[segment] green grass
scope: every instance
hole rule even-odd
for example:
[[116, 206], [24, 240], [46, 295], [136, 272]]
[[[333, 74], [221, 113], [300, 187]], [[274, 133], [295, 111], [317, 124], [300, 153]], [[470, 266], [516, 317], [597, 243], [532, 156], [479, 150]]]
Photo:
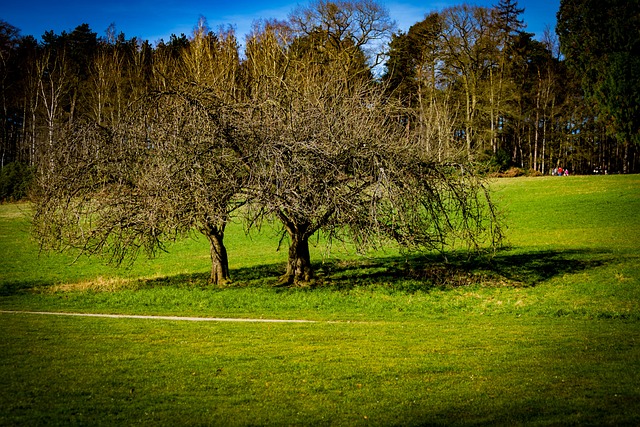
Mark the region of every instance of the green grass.
[[404, 256], [393, 250], [363, 259], [338, 250], [323, 260], [321, 247], [312, 253], [321, 276], [314, 287], [286, 289], [272, 287], [284, 267], [286, 251], [276, 252], [277, 240], [270, 230], [247, 238], [237, 225], [230, 228], [227, 240], [234, 284], [223, 290], [206, 286], [209, 253], [203, 238], [178, 243], [156, 260], [139, 260], [129, 269], [116, 269], [82, 258], [72, 265], [73, 255], [37, 255], [37, 245], [27, 237], [28, 223], [21, 214], [29, 205], [0, 205], [0, 310], [18, 310], [261, 318], [299, 318], [319, 321], [305, 324], [219, 323], [132, 319], [64, 317], [0, 312], [0, 425], [484, 425], [640, 425], [640, 176], [506, 178], [493, 184], [508, 224], [508, 247], [490, 259], [453, 252], [446, 262], [434, 254]]
[[483, 317], [478, 315], [414, 322], [339, 323], [302, 325], [238, 324], [216, 324], [47, 317], [31, 315], [3, 315], [0, 320], [13, 333], [1, 343], [3, 356], [11, 361], [3, 373], [0, 390], [7, 422], [78, 424], [305, 425], [520, 424], [616, 424], [640, 422], [635, 406], [640, 391], [637, 372], [630, 371], [640, 361], [639, 332], [624, 322]]

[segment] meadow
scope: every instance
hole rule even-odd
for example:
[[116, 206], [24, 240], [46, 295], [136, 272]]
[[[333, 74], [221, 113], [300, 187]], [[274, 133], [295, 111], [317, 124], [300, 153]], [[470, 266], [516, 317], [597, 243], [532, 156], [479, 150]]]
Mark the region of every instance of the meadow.
[[[208, 287], [208, 243], [197, 237], [176, 243], [156, 260], [140, 259], [124, 269], [107, 266], [99, 259], [78, 258], [73, 254], [39, 254], [37, 244], [29, 237], [29, 204], [0, 205], [0, 425], [387, 425], [640, 425], [640, 175], [499, 179], [491, 184], [508, 228], [506, 246], [491, 257], [455, 252], [447, 254], [407, 254], [391, 249], [361, 257], [338, 245], [328, 253], [320, 244], [312, 250], [319, 277], [312, 286], [296, 288], [273, 287], [286, 261], [286, 250], [276, 251], [278, 237], [273, 229], [246, 236], [238, 223], [230, 225], [227, 237], [233, 283], [225, 288]], [[225, 322], [50, 315], [38, 312], [309, 320], [305, 323]]]

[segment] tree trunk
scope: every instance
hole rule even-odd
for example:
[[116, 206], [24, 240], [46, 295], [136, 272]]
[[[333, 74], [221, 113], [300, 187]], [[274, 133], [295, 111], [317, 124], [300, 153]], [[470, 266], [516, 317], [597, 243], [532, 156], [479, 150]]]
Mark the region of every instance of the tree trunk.
[[539, 140], [540, 106], [541, 96], [542, 88], [541, 90], [542, 83], [542, 79], [540, 76], [540, 71], [538, 71], [538, 89], [536, 95], [535, 123], [534, 132], [534, 143], [532, 168], [534, 171], [538, 171], [538, 152]]
[[278, 215], [284, 226], [290, 238], [290, 243], [288, 255], [287, 269], [285, 274], [281, 276], [278, 285], [283, 286], [287, 286], [301, 284], [308, 282], [313, 278], [313, 273], [310, 260], [309, 244], [308, 240], [314, 231], [313, 227], [307, 222], [303, 220], [299, 221], [292, 220], [291, 216], [281, 210]]
[[215, 226], [213, 227], [209, 227], [203, 232], [209, 241], [210, 245], [210, 253], [212, 266], [209, 281], [209, 283], [220, 286], [230, 282], [230, 275], [228, 263], [228, 257], [226, 248], [223, 243], [224, 235], [224, 226]]
[[625, 174], [629, 173], [629, 163], [630, 165], [629, 156], [629, 144], [628, 140], [625, 139], [623, 146], [624, 146], [623, 163], [623, 173]]
[[467, 85], [466, 108], [466, 115], [465, 130], [467, 159], [471, 160], [471, 148], [472, 142], [471, 138], [472, 116], [473, 113], [471, 96], [468, 92], [468, 86]]
[[289, 230], [289, 235], [291, 239], [289, 250], [287, 269], [285, 275], [281, 277], [280, 284], [291, 285], [309, 282], [313, 277], [313, 272], [311, 267], [308, 237], [305, 232], [293, 230]]

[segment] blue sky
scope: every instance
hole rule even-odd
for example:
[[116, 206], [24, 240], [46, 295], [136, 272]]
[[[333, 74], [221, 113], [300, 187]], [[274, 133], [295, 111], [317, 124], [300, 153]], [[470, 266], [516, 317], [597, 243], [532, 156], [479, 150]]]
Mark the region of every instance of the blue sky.
[[[205, 16], [211, 28], [231, 24], [236, 28], [238, 37], [242, 43], [254, 20], [262, 18], [273, 18], [284, 19], [298, 4], [305, 5], [307, 1], [277, 0], [272, 1], [240, 0], [180, 1], [170, 0], [57, 0], [14, 0], [5, 2], [0, 11], [0, 18], [20, 29], [22, 35], [32, 35], [39, 39], [46, 30], [53, 30], [57, 35], [63, 31], [69, 32], [82, 23], [86, 23], [100, 36], [104, 35], [110, 24], [115, 23], [117, 32], [124, 32], [127, 38], [136, 36], [154, 43], [161, 39], [167, 40], [171, 34], [191, 33], [200, 16]], [[464, 2], [464, 0], [379, 0], [389, 11], [391, 18], [396, 21], [400, 30], [407, 31], [411, 25], [423, 19], [427, 13]], [[561, 0], [518, 0], [518, 6], [526, 8], [523, 17], [527, 25], [527, 31], [535, 33], [540, 38], [546, 26], [555, 27], [555, 16]], [[485, 6], [497, 4], [499, 0], [466, 0], [467, 3]]]

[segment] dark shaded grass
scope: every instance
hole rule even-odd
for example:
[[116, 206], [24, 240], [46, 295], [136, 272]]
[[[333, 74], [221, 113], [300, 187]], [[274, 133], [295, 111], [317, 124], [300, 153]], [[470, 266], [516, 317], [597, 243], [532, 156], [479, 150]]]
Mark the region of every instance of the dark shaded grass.
[[[376, 287], [382, 284], [397, 291], [414, 292], [474, 285], [528, 287], [568, 274], [579, 273], [620, 261], [620, 255], [603, 249], [568, 249], [560, 250], [502, 251], [491, 257], [472, 255], [463, 252], [451, 253], [444, 259], [440, 254], [424, 254], [361, 259], [341, 260], [333, 259], [314, 264], [316, 277], [306, 288], [321, 288], [342, 291], [369, 286]], [[224, 288], [269, 287], [275, 286], [284, 267], [281, 263], [232, 269], [233, 282]], [[140, 280], [138, 288], [173, 287], [179, 288], [208, 287], [208, 273], [194, 272]], [[0, 281], [0, 296], [9, 296], [52, 285], [46, 278], [30, 281]]]

